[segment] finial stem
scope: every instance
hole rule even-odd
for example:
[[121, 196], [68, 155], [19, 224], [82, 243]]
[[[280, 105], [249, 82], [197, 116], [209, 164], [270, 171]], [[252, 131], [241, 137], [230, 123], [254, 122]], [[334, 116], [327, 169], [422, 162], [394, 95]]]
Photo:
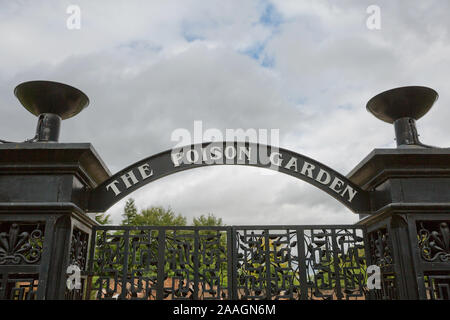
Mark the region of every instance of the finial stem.
[[59, 138], [61, 122], [61, 117], [55, 114], [48, 113], [44, 113], [39, 115], [37, 127], [36, 132], [36, 138], [38, 142], [58, 142]]
[[419, 140], [415, 122], [414, 118], [404, 117], [394, 121], [394, 125], [396, 138], [397, 146], [406, 145], [421, 145]]

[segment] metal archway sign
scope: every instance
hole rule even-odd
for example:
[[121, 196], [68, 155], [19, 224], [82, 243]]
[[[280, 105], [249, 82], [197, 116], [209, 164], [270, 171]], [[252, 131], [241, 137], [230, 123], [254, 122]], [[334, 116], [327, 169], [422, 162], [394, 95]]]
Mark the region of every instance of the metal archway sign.
[[355, 213], [365, 213], [370, 211], [369, 192], [364, 190], [336, 171], [313, 159], [286, 149], [254, 143], [228, 142], [210, 142], [212, 143], [195, 144], [166, 151], [143, 159], [125, 168], [105, 181], [90, 192], [87, 212], [104, 212], [118, 201], [147, 184], [163, 177], [182, 171], [210, 165], [245, 165], [270, 169], [293, 176], [317, 187], [339, 201]]

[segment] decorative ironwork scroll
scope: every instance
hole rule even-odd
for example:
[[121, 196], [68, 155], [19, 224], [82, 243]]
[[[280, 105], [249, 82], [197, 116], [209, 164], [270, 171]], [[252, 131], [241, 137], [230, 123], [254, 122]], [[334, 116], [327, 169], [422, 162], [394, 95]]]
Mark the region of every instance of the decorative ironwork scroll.
[[266, 229], [262, 230], [246, 228], [236, 231], [236, 244], [237, 254], [236, 258], [237, 294], [237, 299], [299, 299], [300, 293], [300, 279], [299, 264], [297, 248], [297, 235], [295, 230], [272, 230]]
[[366, 265], [363, 230], [356, 227], [341, 227], [335, 226], [313, 227], [291, 226], [281, 227], [113, 227], [101, 226], [95, 228], [96, 240], [92, 247], [90, 261], [88, 270], [92, 281], [90, 288], [90, 298], [95, 299], [246, 299], [363, 299], [366, 295]]
[[226, 281], [227, 275], [227, 236], [224, 230], [170, 230], [166, 232], [166, 238], [165, 271], [168, 275], [168, 280], [169, 284], [164, 286], [164, 298], [177, 299], [224, 299], [228, 298], [228, 290]]
[[422, 259], [427, 262], [450, 262], [450, 229], [447, 221], [422, 221], [417, 223], [418, 225], [418, 234], [420, 254]]
[[38, 264], [41, 258], [44, 237], [43, 224], [30, 224], [11, 222], [13, 223], [0, 223], [0, 265]]
[[93, 293], [95, 293], [95, 297], [90, 297], [97, 299], [106, 299], [117, 298], [120, 293], [119, 287], [121, 282], [119, 272], [123, 269], [124, 259], [124, 253], [123, 253], [125, 246], [124, 236], [125, 230], [97, 230], [95, 254], [93, 258], [91, 250], [91, 260], [90, 271], [94, 268], [96, 279], [92, 286]]
[[105, 227], [99, 227], [96, 231], [96, 245], [90, 265], [90, 271], [98, 277], [94, 282], [92, 288], [93, 298], [98, 299], [222, 299], [228, 298], [227, 277], [227, 237], [226, 228], [154, 227], [124, 227], [109, 229]]
[[[74, 227], [72, 232], [70, 249], [69, 252], [69, 265], [78, 267], [83, 274], [86, 269], [87, 262], [89, 235], [88, 233], [82, 231], [76, 227]], [[80, 288], [71, 288], [73, 289], [66, 288], [65, 297], [66, 300], [79, 300], [83, 299], [83, 295], [85, 290], [87, 280], [85, 275], [81, 276], [80, 273]]]
[[366, 285], [366, 262], [363, 233], [362, 230], [354, 228], [313, 228], [305, 230], [305, 237], [307, 277], [308, 298], [313, 299], [364, 299], [367, 292]]
[[74, 228], [72, 234], [71, 240], [70, 255], [70, 264], [78, 266], [81, 270], [85, 270], [86, 266], [87, 259], [88, 247], [89, 235], [77, 228]]
[[381, 269], [381, 289], [372, 291], [374, 298], [382, 300], [392, 300], [398, 298], [397, 282], [394, 267], [394, 261], [392, 253], [392, 246], [387, 226], [383, 226], [369, 233], [368, 236], [369, 253], [371, 258], [372, 263], [380, 267]]
[[381, 228], [373, 232], [369, 233], [368, 237], [369, 239], [370, 253], [372, 262], [380, 267], [384, 267], [393, 264], [393, 260], [391, 250], [388, 233], [386, 228]]

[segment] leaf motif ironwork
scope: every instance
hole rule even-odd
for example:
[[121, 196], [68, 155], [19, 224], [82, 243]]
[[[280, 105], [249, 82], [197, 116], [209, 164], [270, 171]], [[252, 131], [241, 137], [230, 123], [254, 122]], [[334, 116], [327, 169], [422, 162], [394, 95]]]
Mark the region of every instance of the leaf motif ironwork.
[[36, 264], [40, 261], [42, 251], [43, 233], [39, 224], [33, 227], [32, 231], [20, 231], [21, 227], [25, 229], [25, 225], [21, 225], [17, 223], [11, 223], [8, 233], [5, 231], [0, 233], [0, 265]]
[[419, 244], [420, 251], [422, 259], [428, 262], [433, 262], [437, 261], [442, 262], [450, 262], [450, 230], [447, 222], [434, 223], [429, 225], [428, 227], [424, 227], [424, 222], [420, 222], [420, 229], [418, 230]]

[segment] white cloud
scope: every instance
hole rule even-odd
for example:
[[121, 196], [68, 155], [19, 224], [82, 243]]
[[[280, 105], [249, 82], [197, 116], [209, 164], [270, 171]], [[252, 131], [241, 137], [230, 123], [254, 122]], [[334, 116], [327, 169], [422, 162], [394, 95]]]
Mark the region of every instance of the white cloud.
[[[448, 82], [450, 55], [448, 3], [443, 1], [376, 2], [381, 7], [382, 27], [378, 32], [366, 29], [366, 9], [370, 1], [234, 1], [78, 1], [82, 14], [81, 30], [68, 31], [65, 26], [67, 1], [20, 1], [1, 1], [0, 12], [0, 111], [0, 138], [20, 141], [33, 135], [36, 119], [21, 107], [12, 94], [13, 87], [24, 80], [45, 79], [65, 82], [81, 89], [90, 97], [91, 105], [75, 118], [63, 122], [61, 142], [90, 141], [114, 172], [140, 159], [171, 147], [170, 134], [176, 128], [192, 128], [194, 120], [203, 120], [205, 127], [228, 128], [280, 128], [282, 146], [312, 157], [345, 174], [375, 147], [394, 147], [394, 132], [392, 126], [381, 122], [365, 111], [366, 101], [381, 91], [402, 85], [427, 85], [440, 92], [440, 100], [428, 115], [417, 122], [423, 143], [441, 146], [448, 146], [450, 109], [444, 107], [450, 103], [450, 88]], [[210, 212], [222, 217], [227, 224], [261, 224], [352, 223], [358, 218], [333, 199], [311, 186], [283, 174], [262, 175], [257, 168], [215, 167], [185, 172], [159, 180], [133, 194], [139, 206], [159, 205], [168, 206], [189, 217]], [[120, 219], [123, 200], [111, 209], [117, 223]], [[262, 17], [270, 12], [277, 21], [263, 21]]]

